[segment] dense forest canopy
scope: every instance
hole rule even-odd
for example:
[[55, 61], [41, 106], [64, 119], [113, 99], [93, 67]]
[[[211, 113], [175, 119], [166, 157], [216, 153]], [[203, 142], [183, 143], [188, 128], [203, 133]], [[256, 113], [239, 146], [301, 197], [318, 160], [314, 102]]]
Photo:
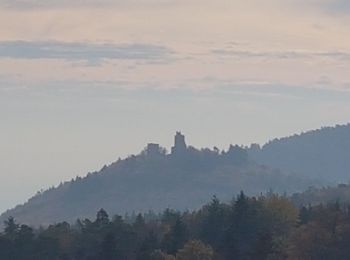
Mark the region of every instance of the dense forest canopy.
[[254, 197], [247, 197], [243, 192], [229, 203], [223, 203], [214, 196], [211, 201], [196, 211], [186, 211], [182, 212], [168, 209], [159, 214], [151, 213], [123, 217], [116, 215], [111, 218], [104, 209], [100, 209], [94, 219], [88, 219], [78, 220], [73, 226], [65, 222], [53, 224], [45, 228], [35, 229], [23, 224], [19, 224], [11, 217], [4, 222], [4, 231], [0, 235], [0, 260], [127, 260], [187, 260], [276, 259], [333, 259], [344, 260], [350, 258], [349, 244], [350, 240], [350, 204], [335, 203], [303, 207], [297, 207], [286, 197], [271, 193], [264, 196]]

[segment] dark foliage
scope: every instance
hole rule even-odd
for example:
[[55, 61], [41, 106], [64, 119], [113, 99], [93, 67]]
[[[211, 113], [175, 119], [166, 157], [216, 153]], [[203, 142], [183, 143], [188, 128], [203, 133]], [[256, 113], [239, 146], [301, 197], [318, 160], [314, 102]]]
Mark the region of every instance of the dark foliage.
[[88, 219], [80, 220], [73, 226], [65, 222], [34, 230], [29, 226], [17, 224], [13, 218], [9, 218], [5, 223], [4, 231], [0, 235], [0, 260], [36, 260], [40, 259], [61, 260], [139, 260], [176, 259], [180, 260], [245, 259], [350, 259], [350, 251], [348, 246], [350, 242], [350, 217], [349, 206], [345, 204], [335, 203], [297, 208], [288, 198], [274, 194], [257, 197], [248, 197], [242, 192], [232, 203], [226, 204], [213, 197], [212, 201], [197, 211], [182, 213], [168, 209], [160, 214], [138, 214], [131, 223], [119, 216], [110, 218], [105, 210], [99, 210], [94, 221]]

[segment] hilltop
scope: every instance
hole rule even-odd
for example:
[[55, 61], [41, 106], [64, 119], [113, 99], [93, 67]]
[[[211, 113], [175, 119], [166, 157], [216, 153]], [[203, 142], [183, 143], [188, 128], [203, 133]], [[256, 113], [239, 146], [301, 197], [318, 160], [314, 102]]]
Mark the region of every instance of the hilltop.
[[196, 209], [215, 195], [224, 200], [228, 201], [241, 190], [251, 195], [255, 195], [266, 192], [271, 189], [281, 193], [285, 192], [289, 193], [303, 190], [313, 183], [306, 179], [284, 174], [280, 171], [258, 164], [250, 158], [246, 149], [236, 145], [231, 145], [227, 151], [220, 151], [216, 148], [199, 150], [186, 144], [184, 136], [178, 132], [175, 137], [175, 142], [169, 154], [158, 144], [150, 144], [140, 153], [103, 167], [100, 171], [87, 174], [85, 178], [78, 178], [38, 194], [26, 202], [4, 213], [0, 220], [3, 220], [10, 216], [15, 217], [19, 222], [34, 225], [44, 225], [65, 220], [73, 223], [77, 218], [93, 217], [98, 209], [103, 208], [112, 214], [124, 214], [128, 212], [144, 212], [152, 210], [157, 212], [167, 207], [181, 210]]
[[328, 184], [347, 183], [350, 179], [350, 124], [338, 125], [334, 127], [324, 127], [318, 130], [314, 130], [284, 138], [275, 139], [260, 147], [257, 145], [253, 145], [247, 150], [251, 158], [257, 162], [271, 167], [280, 169], [285, 172], [305, 178], [318, 179]]

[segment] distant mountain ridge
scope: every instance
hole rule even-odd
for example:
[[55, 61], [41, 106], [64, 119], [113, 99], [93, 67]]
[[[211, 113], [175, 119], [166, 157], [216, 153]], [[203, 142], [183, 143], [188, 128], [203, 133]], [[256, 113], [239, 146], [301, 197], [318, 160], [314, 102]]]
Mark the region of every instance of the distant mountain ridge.
[[244, 190], [247, 194], [256, 195], [271, 189], [278, 192], [291, 192], [301, 191], [315, 183], [303, 178], [283, 174], [281, 171], [257, 164], [250, 158], [247, 150], [238, 146], [230, 146], [229, 150], [220, 152], [217, 148], [199, 150], [186, 145], [185, 137], [178, 131], [175, 137], [175, 141], [170, 154], [157, 144], [149, 144], [141, 153], [113, 163], [104, 167], [98, 172], [90, 173], [85, 177], [66, 182], [57, 187], [38, 194], [32, 198], [26, 203], [8, 211], [1, 215], [0, 222], [13, 215], [19, 222], [34, 225], [45, 225], [65, 220], [71, 222], [79, 218], [93, 217], [98, 209], [103, 208], [112, 214], [122, 214], [133, 211], [144, 212], [149, 210], [160, 211], [168, 207], [178, 209], [193, 209], [199, 207], [214, 195], [224, 200], [229, 200], [240, 191]]
[[261, 147], [253, 145], [248, 150], [249, 156], [258, 163], [271, 166], [271, 167], [280, 169], [285, 172], [308, 178], [317, 179], [330, 183], [347, 183], [350, 179], [350, 124], [338, 125], [334, 127], [324, 127], [320, 129], [306, 132], [288, 137], [273, 140]]

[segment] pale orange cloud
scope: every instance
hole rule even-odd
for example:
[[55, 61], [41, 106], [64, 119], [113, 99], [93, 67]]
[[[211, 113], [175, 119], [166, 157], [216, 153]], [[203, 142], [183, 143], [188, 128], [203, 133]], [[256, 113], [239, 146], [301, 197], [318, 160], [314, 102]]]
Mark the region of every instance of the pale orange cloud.
[[[303, 85], [319, 84], [325, 78], [329, 79], [328, 84], [339, 87], [350, 80], [346, 72], [350, 66], [345, 58], [340, 55], [307, 55], [311, 53], [341, 53], [346, 54], [350, 52], [350, 30], [345, 22], [346, 18], [327, 14], [323, 7], [329, 6], [331, 1], [279, 1], [275, 0], [263, 1], [229, 1], [225, 0], [213, 1], [163, 1], [159, 0], [123, 2], [104, 1], [99, 5], [93, 0], [87, 2], [49, 1], [42, 2], [20, 1], [12, 2], [11, 7], [0, 9], [0, 41], [49, 42], [103, 44], [142, 44], [160, 46], [174, 51], [171, 63], [146, 63], [141, 61], [119, 60], [105, 61], [97, 66], [87, 66], [86, 62], [48, 59], [44, 60], [27, 60], [24, 54], [22, 59], [15, 60], [0, 58], [0, 66], [7, 75], [19, 75], [26, 80], [51, 79], [77, 80], [83, 77], [89, 80], [114, 80], [121, 79], [131, 82], [158, 82], [165, 85], [184, 85], [192, 79], [213, 78], [235, 81], [273, 82]], [[304, 54], [286, 59], [278, 58], [278, 54]], [[229, 53], [264, 54], [266, 55], [221, 55], [225, 52]]]

